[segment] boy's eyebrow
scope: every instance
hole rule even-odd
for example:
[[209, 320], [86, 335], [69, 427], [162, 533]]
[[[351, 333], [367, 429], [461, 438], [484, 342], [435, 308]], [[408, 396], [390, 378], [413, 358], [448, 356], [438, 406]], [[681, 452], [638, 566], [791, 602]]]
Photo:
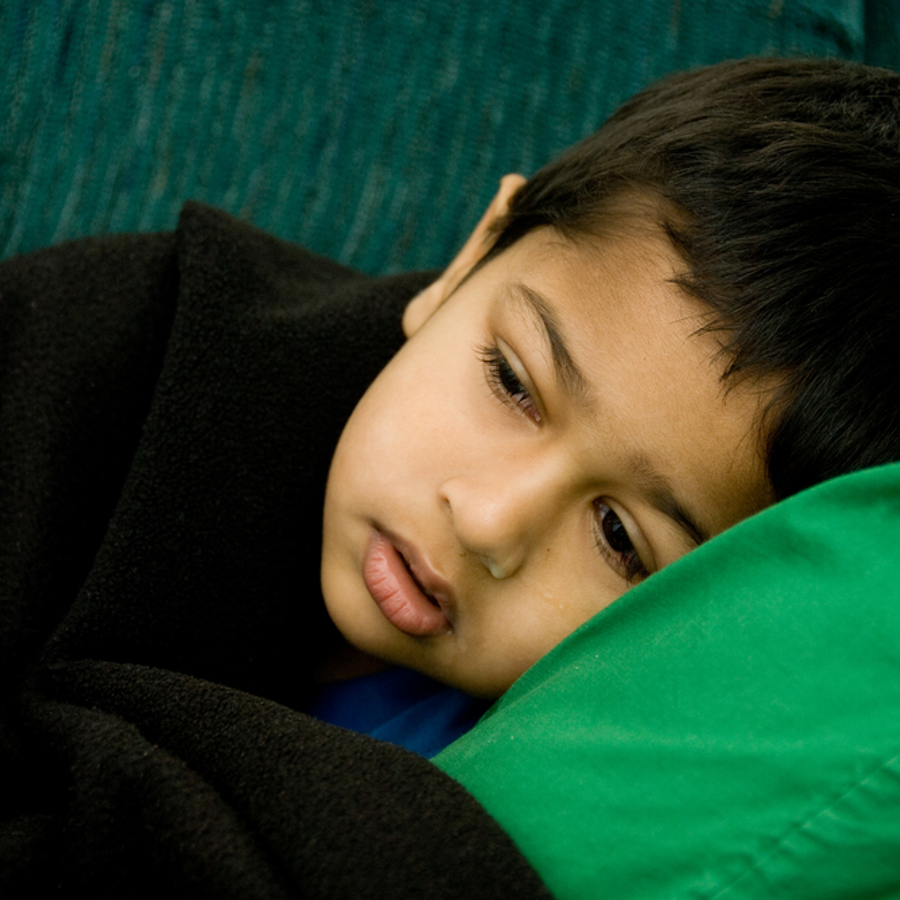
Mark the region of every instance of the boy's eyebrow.
[[[561, 383], [568, 394], [583, 403], [589, 394], [589, 385], [567, 348], [558, 319], [550, 303], [541, 293], [521, 282], [516, 281], [511, 284], [513, 299], [522, 300], [528, 309], [542, 324], [551, 352], [554, 368]], [[698, 524], [698, 517], [689, 511], [676, 497], [669, 479], [655, 470], [647, 458], [640, 456], [634, 460], [632, 467], [636, 479], [654, 507], [681, 528], [696, 546], [709, 540], [710, 532]]]
[[698, 524], [698, 517], [690, 512], [675, 496], [671, 483], [666, 476], [656, 471], [646, 457], [640, 455], [632, 464], [632, 470], [636, 479], [649, 498], [653, 506], [677, 524], [688, 536], [697, 547], [710, 539], [710, 531]]
[[589, 392], [588, 382], [572, 357], [562, 336], [562, 329], [549, 301], [537, 291], [521, 282], [516, 281], [511, 284], [513, 298], [525, 301], [526, 305], [541, 323], [550, 349], [555, 371], [566, 392], [575, 399], [583, 403]]

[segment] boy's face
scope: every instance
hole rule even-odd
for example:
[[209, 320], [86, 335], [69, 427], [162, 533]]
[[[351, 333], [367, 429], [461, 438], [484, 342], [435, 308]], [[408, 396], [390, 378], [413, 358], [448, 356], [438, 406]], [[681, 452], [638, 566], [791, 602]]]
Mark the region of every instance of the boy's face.
[[693, 334], [702, 323], [702, 309], [669, 281], [682, 264], [663, 236], [635, 230], [589, 244], [571, 244], [549, 227], [530, 233], [453, 289], [464, 271], [413, 301], [404, 322], [409, 340], [367, 391], [346, 426], [332, 463], [325, 508], [322, 583], [329, 614], [349, 642], [374, 657], [414, 669], [479, 696], [496, 697], [554, 645], [637, 582], [768, 503], [771, 497], [761, 456], [760, 409], [768, 395], [746, 382], [724, 389], [714, 336]]

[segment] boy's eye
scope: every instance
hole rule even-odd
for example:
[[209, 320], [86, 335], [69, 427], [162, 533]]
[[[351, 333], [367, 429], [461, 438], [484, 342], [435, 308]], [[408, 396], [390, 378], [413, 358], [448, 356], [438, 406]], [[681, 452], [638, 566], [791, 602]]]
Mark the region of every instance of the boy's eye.
[[594, 504], [597, 513], [598, 527], [597, 544], [601, 553], [628, 582], [635, 582], [641, 580], [649, 575], [620, 518], [603, 500], [597, 500]]
[[541, 422], [541, 415], [528, 389], [524, 386], [514, 370], [498, 347], [484, 347], [479, 350], [479, 356], [485, 367], [488, 384], [501, 401], [524, 413], [537, 423]]

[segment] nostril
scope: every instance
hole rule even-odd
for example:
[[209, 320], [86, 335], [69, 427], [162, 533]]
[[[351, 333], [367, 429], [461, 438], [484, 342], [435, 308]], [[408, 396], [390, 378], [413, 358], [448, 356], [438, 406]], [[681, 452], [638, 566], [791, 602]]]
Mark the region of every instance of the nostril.
[[494, 560], [487, 556], [479, 555], [479, 558], [494, 578], [499, 580], [506, 577], [506, 573], [503, 567], [497, 564]]

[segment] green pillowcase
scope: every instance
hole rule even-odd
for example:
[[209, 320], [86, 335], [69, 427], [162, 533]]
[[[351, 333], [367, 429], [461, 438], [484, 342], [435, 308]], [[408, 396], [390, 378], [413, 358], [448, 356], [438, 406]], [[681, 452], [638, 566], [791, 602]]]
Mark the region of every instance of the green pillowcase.
[[435, 762], [469, 789], [513, 837], [559, 899], [578, 898], [772, 897], [849, 898], [900, 896], [900, 464], [845, 476], [789, 499], [730, 530], [634, 589], [582, 627], [524, 675], [475, 729], [440, 755]]

